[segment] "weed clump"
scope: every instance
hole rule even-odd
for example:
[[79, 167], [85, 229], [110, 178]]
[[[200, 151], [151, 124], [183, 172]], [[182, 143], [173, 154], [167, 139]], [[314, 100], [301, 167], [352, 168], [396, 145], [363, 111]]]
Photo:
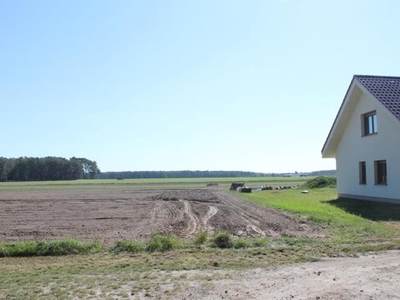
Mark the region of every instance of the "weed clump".
[[232, 246], [236, 249], [248, 248], [250, 246], [249, 242], [243, 239], [242, 239], [239, 238], [234, 240], [234, 245]]
[[255, 238], [251, 239], [251, 245], [254, 247], [267, 247], [269, 243], [268, 239], [264, 237], [257, 237], [259, 238]]
[[103, 247], [102, 243], [98, 240], [91, 242], [83, 242], [72, 239], [63, 239], [65, 240], [42, 241], [29, 241], [12, 243], [8, 243], [0, 244], [0, 257], [18, 257], [41, 256], [57, 256], [75, 254], [82, 254], [97, 253], [101, 251]]
[[207, 231], [200, 231], [193, 240], [193, 244], [197, 247], [200, 247], [206, 243], [208, 239], [208, 235]]
[[324, 176], [320, 176], [306, 182], [306, 183], [301, 187], [310, 189], [319, 188], [335, 188], [336, 186], [336, 177]]
[[169, 235], [153, 234], [150, 239], [146, 246], [146, 251], [151, 252], [164, 252], [179, 248], [181, 243], [178, 239], [174, 237]]
[[128, 241], [119, 241], [113, 249], [112, 248], [113, 251], [118, 253], [123, 252], [134, 253], [143, 252], [145, 249], [145, 245], [143, 242], [127, 240]]
[[220, 233], [216, 233], [213, 239], [213, 244], [215, 247], [222, 248], [231, 248], [234, 246], [234, 242], [231, 234], [227, 232], [218, 232]]

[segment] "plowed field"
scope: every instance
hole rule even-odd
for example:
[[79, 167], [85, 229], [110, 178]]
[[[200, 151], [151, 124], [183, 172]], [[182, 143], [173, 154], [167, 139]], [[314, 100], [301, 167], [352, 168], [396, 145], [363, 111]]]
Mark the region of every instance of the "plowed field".
[[0, 242], [11, 241], [49, 239], [57, 239], [67, 237], [71, 237], [82, 240], [97, 238], [107, 244], [126, 239], [134, 239], [141, 240], [148, 239], [152, 233], [157, 232], [176, 235], [182, 238], [190, 238], [200, 231], [207, 230], [211, 232], [215, 230], [223, 230], [228, 231], [235, 235], [244, 237], [263, 236], [279, 236], [283, 235], [313, 237], [321, 235], [322, 230], [313, 224], [276, 210], [261, 207], [236, 196], [219, 189], [195, 189], [107, 190], [42, 190], [0, 191]]

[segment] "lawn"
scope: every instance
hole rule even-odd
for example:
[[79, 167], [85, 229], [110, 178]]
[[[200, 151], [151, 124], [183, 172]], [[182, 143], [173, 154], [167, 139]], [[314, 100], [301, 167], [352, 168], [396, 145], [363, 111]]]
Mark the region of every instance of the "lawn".
[[338, 199], [336, 190], [331, 188], [325, 188], [321, 189], [313, 189], [306, 193], [301, 193], [300, 189], [289, 190], [285, 191], [270, 191], [268, 194], [263, 192], [247, 194], [242, 194], [243, 197], [260, 205], [270, 207], [297, 214], [307, 219], [324, 225], [331, 234], [331, 237], [322, 242], [337, 245], [353, 244], [361, 248], [364, 243], [367, 248], [370, 243], [397, 243], [400, 236], [400, 231], [396, 229], [400, 223], [400, 205], [384, 203], [380, 203], [364, 201], [357, 201], [346, 199]]

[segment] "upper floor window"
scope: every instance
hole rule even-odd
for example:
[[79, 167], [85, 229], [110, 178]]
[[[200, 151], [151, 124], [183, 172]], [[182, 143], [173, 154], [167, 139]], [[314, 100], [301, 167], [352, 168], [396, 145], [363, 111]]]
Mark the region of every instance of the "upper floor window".
[[363, 136], [365, 136], [375, 134], [377, 133], [377, 120], [376, 111], [375, 111], [364, 114], [362, 117], [363, 133], [362, 131]]

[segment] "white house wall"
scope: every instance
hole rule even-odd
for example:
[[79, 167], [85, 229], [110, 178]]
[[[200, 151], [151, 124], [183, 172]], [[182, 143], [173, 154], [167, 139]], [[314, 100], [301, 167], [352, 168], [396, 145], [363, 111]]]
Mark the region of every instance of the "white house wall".
[[[363, 199], [380, 200], [396, 200], [400, 201], [400, 122], [385, 108], [376, 100], [371, 98], [366, 94], [362, 94], [361, 98], [354, 111], [339, 143], [336, 154], [337, 174], [337, 187], [339, 196]], [[368, 136], [362, 136], [362, 115], [375, 110], [377, 117], [377, 134]], [[375, 160], [386, 160], [387, 168], [387, 185], [375, 185], [374, 164]], [[366, 161], [366, 166], [367, 184], [363, 185], [359, 184], [359, 161]]]

